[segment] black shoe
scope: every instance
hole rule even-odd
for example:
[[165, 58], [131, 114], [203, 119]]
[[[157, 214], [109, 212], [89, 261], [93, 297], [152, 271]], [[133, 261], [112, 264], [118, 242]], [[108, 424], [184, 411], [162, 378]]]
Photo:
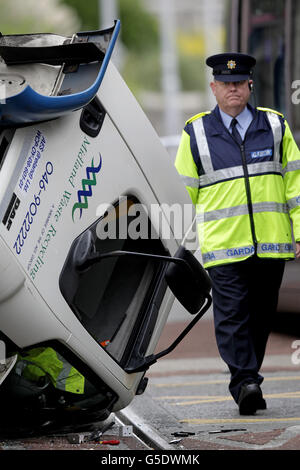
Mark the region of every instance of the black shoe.
[[238, 400], [239, 411], [240, 415], [250, 415], [254, 414], [259, 409], [266, 409], [266, 403], [263, 397], [262, 392], [260, 386], [256, 383], [248, 383], [241, 386], [241, 389]]
[[258, 404], [258, 405], [257, 409], [259, 410], [263, 410], [267, 409], [267, 405], [265, 400], [263, 397]]

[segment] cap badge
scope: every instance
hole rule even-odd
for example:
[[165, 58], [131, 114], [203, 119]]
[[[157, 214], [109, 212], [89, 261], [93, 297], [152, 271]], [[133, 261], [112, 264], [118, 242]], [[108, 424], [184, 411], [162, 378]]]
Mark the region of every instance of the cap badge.
[[236, 62], [233, 60], [229, 60], [227, 63], [227, 64], [228, 69], [232, 69], [231, 70], [236, 68]]

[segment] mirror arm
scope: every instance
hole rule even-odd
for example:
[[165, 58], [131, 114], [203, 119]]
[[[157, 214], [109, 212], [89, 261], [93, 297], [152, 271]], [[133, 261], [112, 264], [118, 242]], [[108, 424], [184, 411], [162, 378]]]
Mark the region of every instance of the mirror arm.
[[168, 354], [175, 349], [175, 348], [182, 340], [193, 327], [200, 319], [209, 308], [212, 303], [212, 299], [209, 293], [206, 296], [206, 303], [200, 311], [175, 340], [169, 347], [162, 351], [156, 354], [153, 354], [143, 358], [140, 358], [140, 363], [134, 367], [129, 367], [131, 366], [125, 368], [125, 372], [130, 373], [134, 373], [144, 371], [148, 369], [152, 365], [157, 362], [158, 359]]
[[192, 270], [186, 260], [179, 258], [168, 256], [159, 255], [144, 253], [126, 251], [118, 250], [105, 253], [94, 253], [89, 256], [83, 263], [77, 264], [77, 270], [83, 271], [98, 263], [101, 260], [105, 258], [117, 256], [136, 256], [149, 258], [153, 259], [157, 261], [169, 262], [173, 262], [177, 264], [180, 264], [190, 270], [191, 274], [193, 275]]

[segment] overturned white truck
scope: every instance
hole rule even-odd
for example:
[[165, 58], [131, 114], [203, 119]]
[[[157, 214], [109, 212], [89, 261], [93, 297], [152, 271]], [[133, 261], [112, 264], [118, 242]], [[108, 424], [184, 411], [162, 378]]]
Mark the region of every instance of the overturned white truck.
[[[145, 372], [157, 359], [172, 350], [210, 305], [210, 283], [205, 271], [183, 243], [193, 221], [193, 212], [186, 211], [182, 220], [182, 235], [175, 234], [171, 205], [190, 206], [189, 197], [157, 135], [110, 59], [120, 26], [117, 20], [113, 27], [106, 30], [73, 34], [71, 38], [50, 34], [37, 34], [0, 36], [0, 271], [0, 343], [1, 357], [0, 382], [1, 434], [6, 430], [51, 428], [71, 422], [75, 424], [105, 418], [109, 413], [126, 407], [137, 393], [142, 393], [146, 385]], [[155, 354], [155, 349], [171, 308], [175, 296], [194, 317], [188, 327], [166, 351]]]

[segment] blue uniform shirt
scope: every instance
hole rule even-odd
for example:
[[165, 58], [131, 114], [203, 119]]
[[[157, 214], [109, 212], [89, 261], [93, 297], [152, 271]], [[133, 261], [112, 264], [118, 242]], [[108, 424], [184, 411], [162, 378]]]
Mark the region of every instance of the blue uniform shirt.
[[[253, 117], [252, 113], [248, 107], [246, 106], [242, 112], [238, 115], [237, 114], [236, 119], [238, 122], [237, 127], [236, 127], [242, 138], [243, 141], [248, 128], [250, 124], [253, 119]], [[232, 131], [231, 124], [233, 117], [224, 112], [219, 108], [220, 114], [223, 122], [225, 126], [229, 131], [231, 133]]]

